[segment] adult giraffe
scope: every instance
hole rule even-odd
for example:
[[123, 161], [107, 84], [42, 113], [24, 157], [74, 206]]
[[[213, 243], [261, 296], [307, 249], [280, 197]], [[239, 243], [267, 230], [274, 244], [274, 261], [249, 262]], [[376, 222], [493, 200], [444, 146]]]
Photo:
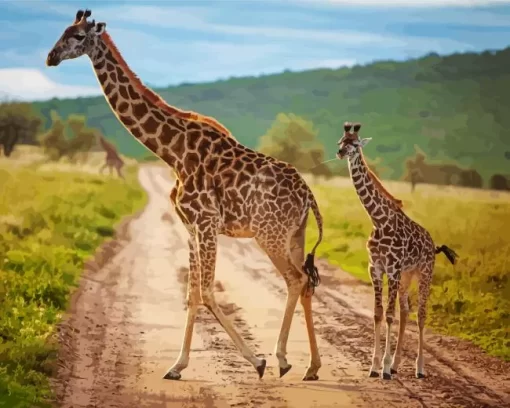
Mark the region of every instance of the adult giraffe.
[[[318, 380], [317, 373], [321, 365], [312, 318], [311, 296], [319, 281], [318, 271], [314, 264], [314, 253], [322, 238], [322, 218], [312, 192], [294, 167], [243, 146], [232, 137], [229, 131], [215, 120], [193, 112], [183, 111], [169, 105], [158, 95], [142, 83], [128, 66], [105, 29], [106, 24], [86, 21], [92, 12], [79, 10], [72, 25], [67, 27], [48, 55], [46, 65], [57, 66], [64, 60], [87, 55], [90, 59], [105, 96], [115, 115], [135, 138], [168, 164], [175, 173], [178, 181], [170, 196], [177, 213], [189, 232], [189, 257], [190, 267], [187, 296], [187, 319], [180, 356], [163, 378], [180, 380], [182, 370], [187, 368], [194, 323], [200, 301], [210, 310], [224, 328], [242, 354], [256, 369], [261, 379], [267, 362], [255, 356], [217, 305], [213, 291], [218, 235], [223, 234], [232, 237], [253, 237], [265, 251], [286, 281], [288, 292], [285, 310], [276, 347], [281, 377], [292, 368], [286, 358], [286, 346], [293, 315], [299, 297], [303, 306], [310, 346], [310, 363], [302, 380]], [[319, 238], [304, 262], [304, 240], [308, 214], [311, 208], [319, 227]]]

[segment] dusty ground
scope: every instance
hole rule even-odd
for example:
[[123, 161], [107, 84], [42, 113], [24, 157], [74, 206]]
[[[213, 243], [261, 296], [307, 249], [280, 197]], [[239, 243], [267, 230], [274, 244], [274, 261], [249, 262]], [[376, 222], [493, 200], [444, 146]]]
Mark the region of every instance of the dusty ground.
[[185, 316], [184, 303], [188, 258], [185, 231], [170, 206], [168, 196], [172, 183], [165, 168], [147, 165], [140, 172], [140, 180], [151, 198], [147, 208], [119, 229], [117, 240], [103, 247], [94, 261], [88, 265], [80, 288], [74, 298], [70, 316], [60, 329], [61, 349], [61, 369], [56, 387], [61, 407], [148, 407], [197, 408], [252, 407], [256, 408], [343, 407], [510, 407], [510, 365], [486, 356], [470, 344], [442, 336], [427, 334], [426, 362], [429, 378], [417, 381], [413, 376], [416, 341], [415, 326], [410, 324], [403, 361], [398, 376], [392, 381], [368, 378], [372, 341], [372, 303], [371, 288], [362, 285], [323, 262], [318, 265], [323, 278], [314, 300], [315, 316], [323, 365], [317, 382], [301, 382], [308, 360], [308, 346], [304, 320], [299, 303], [292, 327], [288, 347], [288, 360], [294, 367], [284, 378], [279, 379], [276, 358], [272, 355], [279, 329], [285, 298], [284, 284], [269, 261], [252, 240], [237, 240], [221, 237], [217, 268], [217, 298], [242, 335], [256, 351], [267, 358], [268, 366], [264, 378], [259, 380], [256, 371], [237, 352], [224, 331], [206, 309], [200, 311], [193, 340], [190, 364], [179, 382], [161, 379], [179, 354]]

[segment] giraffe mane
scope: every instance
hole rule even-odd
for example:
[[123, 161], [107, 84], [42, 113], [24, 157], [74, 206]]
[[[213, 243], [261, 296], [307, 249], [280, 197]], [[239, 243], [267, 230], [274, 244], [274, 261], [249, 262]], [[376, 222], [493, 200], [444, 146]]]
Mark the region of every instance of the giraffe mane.
[[378, 190], [388, 199], [395, 204], [398, 208], [402, 208], [404, 206], [403, 205], [402, 201], [394, 197], [383, 185], [381, 181], [377, 176], [370, 168], [366, 162], [366, 161], [362, 152], [360, 152], [361, 156], [361, 159], [368, 170], [368, 174], [370, 178]]
[[124, 69], [126, 76], [130, 79], [132, 83], [142, 95], [152, 103], [168, 113], [183, 119], [207, 124], [216, 130], [228, 137], [233, 137], [230, 131], [216, 119], [191, 111], [185, 111], [170, 105], [158, 94], [143, 84], [136, 74], [132, 71], [127, 63], [124, 59], [108, 33], [105, 32], [100, 36], [120, 66]]

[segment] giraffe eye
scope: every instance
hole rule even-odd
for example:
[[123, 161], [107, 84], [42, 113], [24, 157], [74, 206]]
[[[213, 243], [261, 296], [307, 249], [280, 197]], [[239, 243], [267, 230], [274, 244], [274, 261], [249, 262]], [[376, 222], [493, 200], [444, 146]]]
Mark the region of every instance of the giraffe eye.
[[73, 35], [73, 38], [79, 41], [80, 41], [84, 40], [85, 36], [85, 35], [84, 35], [77, 34]]

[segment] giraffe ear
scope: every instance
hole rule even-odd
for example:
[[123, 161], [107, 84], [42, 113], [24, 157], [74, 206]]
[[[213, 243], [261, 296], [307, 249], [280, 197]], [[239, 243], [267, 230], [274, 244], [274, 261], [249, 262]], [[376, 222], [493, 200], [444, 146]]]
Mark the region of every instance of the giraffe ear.
[[360, 140], [358, 144], [361, 147], [363, 147], [367, 145], [372, 139], [373, 138], [364, 138]]
[[102, 22], [98, 22], [93, 29], [95, 34], [95, 35], [99, 36], [103, 34], [105, 31], [106, 27], [106, 23]]

